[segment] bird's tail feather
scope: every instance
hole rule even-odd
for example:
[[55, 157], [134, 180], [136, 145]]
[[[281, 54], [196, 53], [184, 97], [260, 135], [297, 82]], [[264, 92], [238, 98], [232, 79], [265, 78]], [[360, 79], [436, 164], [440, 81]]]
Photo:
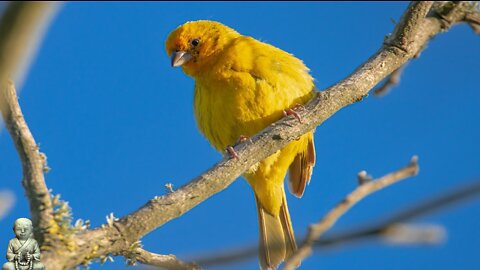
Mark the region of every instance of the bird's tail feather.
[[262, 206], [256, 197], [259, 222], [259, 229], [260, 233], [259, 242], [259, 261], [262, 270], [271, 269], [276, 269], [279, 264], [294, 252], [297, 248], [291, 223], [285, 196], [285, 193], [283, 192], [282, 204], [279, 215], [275, 216], [267, 212]]

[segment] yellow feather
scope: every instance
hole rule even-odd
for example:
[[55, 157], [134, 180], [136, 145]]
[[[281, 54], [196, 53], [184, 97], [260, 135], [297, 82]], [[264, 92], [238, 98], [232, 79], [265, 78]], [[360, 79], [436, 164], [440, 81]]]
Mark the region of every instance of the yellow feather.
[[[171, 54], [180, 51], [189, 53], [193, 58], [182, 66], [185, 73], [195, 79], [194, 107], [195, 115], [199, 129], [213, 146], [220, 151], [224, 151], [227, 146], [235, 144], [240, 136], [253, 136], [267, 126], [283, 117], [283, 111], [296, 105], [306, 103], [314, 94], [313, 78], [308, 74], [309, 70], [301, 61], [290, 54], [273, 46], [240, 34], [234, 30], [217, 22], [205, 21], [197, 21], [184, 24], [173, 31], [166, 40], [167, 54]], [[310, 162], [298, 162], [294, 167], [296, 172], [290, 176], [290, 181], [303, 181], [303, 186], [308, 181], [314, 162], [314, 156], [307, 156], [313, 145], [313, 131], [290, 143], [286, 147], [262, 161], [246, 172], [244, 176], [254, 191], [259, 211], [261, 235], [266, 239], [281, 239], [283, 243], [280, 252], [267, 245], [261, 254], [262, 268], [275, 267], [296, 247], [284, 194], [284, 179], [290, 166], [297, 155], [302, 155]], [[198, 45], [192, 45], [192, 39], [198, 39]], [[267, 261], [274, 254], [274, 261]]]

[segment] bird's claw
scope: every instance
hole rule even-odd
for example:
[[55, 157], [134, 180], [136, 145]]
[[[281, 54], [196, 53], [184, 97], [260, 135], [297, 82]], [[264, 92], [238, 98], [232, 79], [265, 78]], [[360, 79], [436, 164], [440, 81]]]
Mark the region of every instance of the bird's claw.
[[226, 150], [230, 157], [230, 158], [234, 158], [238, 160], [239, 158], [236, 152], [233, 147], [234, 146], [229, 146], [231, 145], [227, 146]]
[[283, 111], [284, 116], [286, 117], [290, 115], [293, 115], [301, 124], [302, 122], [301, 116], [294, 110], [303, 109], [304, 107], [304, 106], [300, 104], [297, 104], [290, 108]]
[[230, 157], [231, 158], [239, 159], [238, 155], [234, 149], [234, 147], [248, 140], [251, 142], [251, 138], [247, 137], [249, 136], [240, 135], [235, 144], [232, 147], [231, 145], [227, 146], [226, 150]]

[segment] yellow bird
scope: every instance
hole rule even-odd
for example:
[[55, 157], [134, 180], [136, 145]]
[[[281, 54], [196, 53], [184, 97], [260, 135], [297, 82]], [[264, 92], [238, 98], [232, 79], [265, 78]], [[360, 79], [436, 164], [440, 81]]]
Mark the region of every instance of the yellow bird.
[[[212, 145], [219, 151], [223, 151], [236, 143], [239, 138], [253, 136], [267, 126], [280, 119], [286, 114], [296, 114], [292, 109], [297, 105], [306, 103], [315, 93], [313, 79], [304, 63], [292, 55], [271, 45], [259, 41], [251, 37], [244, 36], [221, 23], [203, 20], [188, 22], [172, 31], [166, 41], [166, 50], [171, 59], [173, 67], [181, 66], [184, 72], [195, 80], [194, 99], [194, 110], [199, 129]], [[260, 238], [259, 260], [262, 269], [274, 269], [297, 248], [288, 210], [284, 187], [284, 178], [289, 170], [289, 185], [291, 193], [298, 197], [302, 197], [306, 185], [310, 179], [315, 160], [315, 151], [312, 131], [302, 136], [271, 156], [253, 166], [243, 174], [254, 191], [258, 211]]]

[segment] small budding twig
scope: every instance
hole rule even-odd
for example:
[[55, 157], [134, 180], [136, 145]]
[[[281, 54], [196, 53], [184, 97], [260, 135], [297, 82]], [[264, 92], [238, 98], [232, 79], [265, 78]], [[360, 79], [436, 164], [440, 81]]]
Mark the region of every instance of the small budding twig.
[[173, 185], [172, 183], [168, 183], [164, 185], [168, 192], [172, 193], [174, 192]]
[[369, 176], [365, 170], [363, 170], [357, 174], [357, 180], [359, 185], [363, 185], [364, 184], [372, 181], [373, 179], [370, 175]]

